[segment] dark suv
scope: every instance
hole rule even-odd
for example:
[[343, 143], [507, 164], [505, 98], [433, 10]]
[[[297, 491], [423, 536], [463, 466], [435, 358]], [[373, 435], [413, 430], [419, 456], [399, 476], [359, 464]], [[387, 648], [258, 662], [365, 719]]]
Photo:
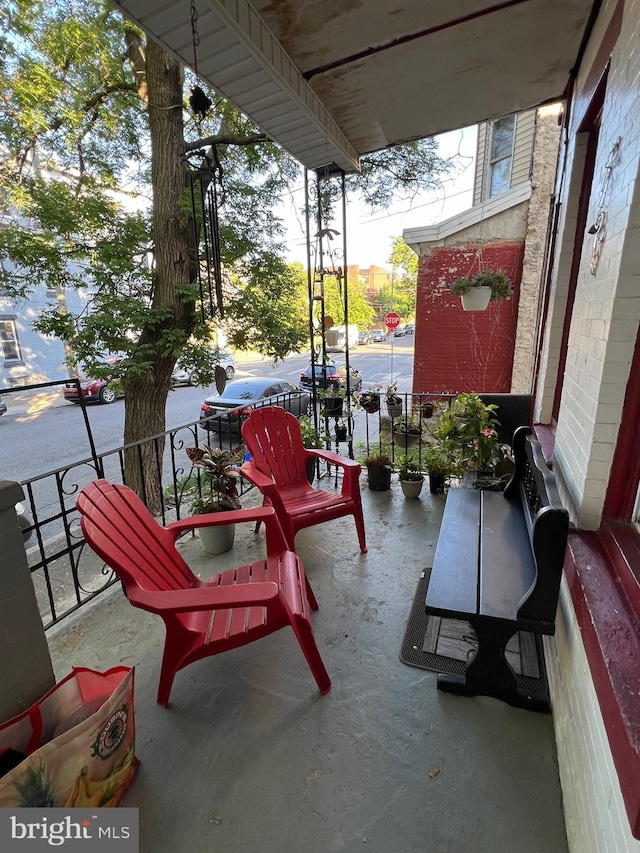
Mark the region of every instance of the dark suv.
[[[322, 364], [315, 364], [315, 381], [316, 389], [330, 388], [335, 390], [342, 389], [346, 389], [347, 369], [345, 364], [337, 364], [332, 362], [324, 365], [324, 374]], [[362, 389], [362, 378], [360, 372], [350, 365], [350, 392], [359, 391]], [[312, 389], [314, 384], [312, 377], [312, 368], [311, 364], [300, 374], [300, 386], [306, 389]]]

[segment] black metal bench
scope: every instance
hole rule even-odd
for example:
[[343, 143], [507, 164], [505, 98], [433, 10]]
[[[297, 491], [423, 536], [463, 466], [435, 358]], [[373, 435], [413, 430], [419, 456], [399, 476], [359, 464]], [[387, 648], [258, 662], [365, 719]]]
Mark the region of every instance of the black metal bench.
[[519, 427], [513, 437], [515, 471], [503, 493], [469, 488], [451, 489], [448, 494], [426, 599], [426, 614], [470, 622], [477, 636], [477, 651], [467, 664], [464, 676], [439, 675], [438, 689], [467, 696], [488, 695], [517, 706], [539, 711], [549, 711], [548, 698], [533, 697], [519, 690], [515, 673], [505, 655], [506, 644], [517, 631], [551, 635], [555, 633], [555, 619], [569, 524], [568, 514], [561, 504], [553, 474], [545, 464], [539, 443], [532, 438], [530, 427]]

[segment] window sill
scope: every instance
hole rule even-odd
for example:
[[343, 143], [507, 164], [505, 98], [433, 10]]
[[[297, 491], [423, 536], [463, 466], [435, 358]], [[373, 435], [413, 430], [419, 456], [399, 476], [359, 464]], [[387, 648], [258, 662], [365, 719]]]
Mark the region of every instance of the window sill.
[[533, 424], [533, 434], [540, 444], [546, 464], [551, 468], [553, 467], [553, 456], [555, 441], [555, 431], [550, 424]]
[[640, 839], [640, 675], [640, 537], [630, 524], [604, 523], [598, 533], [570, 531], [565, 570], [582, 637], [633, 835]]

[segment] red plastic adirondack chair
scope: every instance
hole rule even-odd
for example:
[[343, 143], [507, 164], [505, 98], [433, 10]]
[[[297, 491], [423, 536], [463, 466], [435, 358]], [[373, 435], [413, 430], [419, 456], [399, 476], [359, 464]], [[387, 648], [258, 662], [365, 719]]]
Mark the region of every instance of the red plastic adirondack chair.
[[[359, 481], [361, 465], [330, 450], [308, 449], [303, 446], [299, 423], [294, 415], [277, 406], [266, 406], [251, 411], [242, 426], [242, 436], [251, 454], [251, 461], [243, 464], [239, 472], [260, 490], [263, 496], [263, 505], [273, 505], [286, 536], [289, 548], [294, 549], [295, 534], [301, 529], [348, 515], [354, 515], [361, 553], [367, 551]], [[320, 458], [343, 469], [341, 494], [333, 493], [312, 487], [306, 476], [306, 460]]]
[[[309, 620], [309, 608], [317, 610], [318, 606], [299, 558], [288, 548], [273, 508], [259, 508], [201, 515], [174, 522], [164, 527], [158, 524], [137, 495], [126, 486], [98, 480], [82, 488], [77, 501], [83, 533], [88, 544], [122, 579], [130, 604], [161, 616], [165, 623], [166, 635], [157, 700], [160, 705], [167, 705], [174, 677], [179, 670], [197, 660], [247, 644], [288, 625], [292, 627], [322, 695], [330, 690], [331, 682], [317, 648]], [[267, 559], [220, 573], [205, 581], [197, 579], [175, 548], [175, 541], [179, 535], [196, 527], [247, 521], [265, 522]]]

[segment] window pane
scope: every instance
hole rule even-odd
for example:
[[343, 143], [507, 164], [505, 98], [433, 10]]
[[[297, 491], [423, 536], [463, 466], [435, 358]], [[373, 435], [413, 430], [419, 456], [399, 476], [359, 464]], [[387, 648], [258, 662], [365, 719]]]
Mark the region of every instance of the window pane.
[[509, 190], [510, 186], [511, 164], [511, 158], [509, 157], [494, 163], [491, 168], [490, 195], [492, 197], [505, 192]]
[[491, 157], [491, 161], [512, 155], [514, 131], [515, 127], [515, 116], [510, 116], [498, 120], [493, 123]]
[[0, 321], [0, 340], [4, 361], [17, 361], [21, 360], [20, 352], [16, 334], [15, 325], [14, 321], [10, 320]]

